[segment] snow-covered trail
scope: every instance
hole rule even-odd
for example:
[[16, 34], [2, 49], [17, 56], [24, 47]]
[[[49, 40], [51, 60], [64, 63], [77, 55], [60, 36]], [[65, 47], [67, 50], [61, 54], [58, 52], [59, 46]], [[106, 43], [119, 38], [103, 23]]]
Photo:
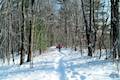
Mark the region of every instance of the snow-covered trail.
[[[60, 53], [60, 52], [55, 49], [51, 52], [52, 54], [50, 55], [51, 54], [44, 55], [40, 58], [42, 59], [35, 59], [34, 63], [33, 64], [33, 68], [30, 68], [30, 63], [26, 63], [21, 66], [17, 64], [15, 65], [9, 65], [5, 66], [7, 65], [3, 66], [1, 64], [0, 69], [0, 80], [28, 80], [26, 79], [33, 80], [65, 80], [64, 77], [65, 79], [65, 74], [64, 65], [62, 60], [64, 56], [64, 55]], [[52, 55], [53, 53], [55, 55]], [[46, 75], [48, 76], [45, 76]]]
[[114, 62], [104, 60], [100, 60], [96, 58], [91, 58], [87, 56], [80, 56], [82, 55], [78, 52], [73, 51], [69, 50], [63, 49], [63, 51], [62, 51], [58, 54], [62, 54], [61, 60], [60, 58], [59, 61], [59, 68], [58, 66], [59, 70], [59, 71], [57, 72], [61, 74], [60, 79], [61, 80], [120, 80], [120, 76], [119, 78], [120, 74], [119, 76], [120, 73], [117, 72], [116, 67], [113, 63]]
[[34, 58], [33, 61], [33, 68], [30, 68], [30, 64], [28, 63], [26, 63], [21, 66], [17, 65], [19, 64], [14, 65], [10, 65], [0, 66], [0, 80], [120, 80], [119, 75], [117, 73], [116, 68], [113, 64], [113, 63], [109, 61], [101, 60], [95, 58], [91, 58], [84, 55], [82, 57], [81, 54], [78, 52], [73, 51], [70, 49], [62, 49], [60, 53], [57, 49], [53, 48], [52, 48], [45, 53], [41, 55]]

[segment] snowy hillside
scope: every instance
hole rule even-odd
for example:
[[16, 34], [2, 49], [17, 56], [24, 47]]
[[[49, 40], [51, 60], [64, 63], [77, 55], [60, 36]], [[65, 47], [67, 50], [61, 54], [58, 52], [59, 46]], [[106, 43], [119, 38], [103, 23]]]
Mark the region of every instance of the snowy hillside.
[[[86, 56], [86, 51], [87, 50], [83, 51], [84, 55], [83, 54], [81, 58], [81, 54], [78, 52], [73, 51], [70, 49], [65, 49], [63, 48], [60, 53], [55, 47], [51, 47], [46, 52], [39, 56], [34, 57], [33, 59], [33, 63], [27, 63], [26, 63], [21, 66], [17, 64], [16, 65], [12, 65], [12, 64], [8, 66], [9, 65], [1, 65], [0, 68], [0, 80], [120, 80], [119, 74], [120, 74], [117, 69], [117, 65], [111, 61], [112, 62], [103, 59], [101, 60], [100, 60], [96, 58], [91, 58]], [[32, 66], [30, 66], [30, 64], [34, 65]], [[33, 68], [30, 68], [31, 67]]]

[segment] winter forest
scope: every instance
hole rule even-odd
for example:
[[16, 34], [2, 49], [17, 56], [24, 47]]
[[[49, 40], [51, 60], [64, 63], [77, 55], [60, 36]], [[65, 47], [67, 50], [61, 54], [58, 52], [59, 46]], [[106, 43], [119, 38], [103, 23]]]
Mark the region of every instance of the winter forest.
[[119, 15], [120, 13], [120, 0], [0, 0], [0, 80], [120, 80], [120, 21]]

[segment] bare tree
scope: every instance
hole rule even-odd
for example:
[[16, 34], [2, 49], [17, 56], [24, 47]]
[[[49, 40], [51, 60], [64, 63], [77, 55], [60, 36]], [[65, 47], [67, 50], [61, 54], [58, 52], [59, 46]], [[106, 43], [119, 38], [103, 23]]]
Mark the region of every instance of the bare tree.
[[24, 0], [22, 0], [21, 9], [22, 13], [21, 11], [22, 16], [21, 14], [22, 18], [22, 22], [21, 29], [21, 44], [20, 57], [20, 65], [22, 65], [24, 61], [23, 57], [24, 55], [24, 50], [23, 52], [24, 48]]
[[119, 31], [118, 27], [119, 29], [118, 25], [119, 27], [119, 19], [118, 15], [119, 11], [118, 10], [119, 6], [118, 2], [119, 4], [119, 0], [111, 0], [111, 29], [112, 37], [111, 35], [112, 39], [111, 37], [112, 41], [113, 54], [113, 58], [116, 58], [117, 57], [117, 53], [118, 47], [115, 47], [119, 45], [117, 45], [118, 43], [118, 38], [119, 34], [118, 36], [119, 32], [118, 29]]

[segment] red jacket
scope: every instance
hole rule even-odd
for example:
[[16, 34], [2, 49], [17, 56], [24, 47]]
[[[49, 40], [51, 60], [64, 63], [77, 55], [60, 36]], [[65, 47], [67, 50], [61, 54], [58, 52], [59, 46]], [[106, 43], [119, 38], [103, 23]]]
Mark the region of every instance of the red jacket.
[[60, 48], [58, 49], [63, 48], [63, 45], [62, 44], [58, 44], [56, 47], [56, 48]]

